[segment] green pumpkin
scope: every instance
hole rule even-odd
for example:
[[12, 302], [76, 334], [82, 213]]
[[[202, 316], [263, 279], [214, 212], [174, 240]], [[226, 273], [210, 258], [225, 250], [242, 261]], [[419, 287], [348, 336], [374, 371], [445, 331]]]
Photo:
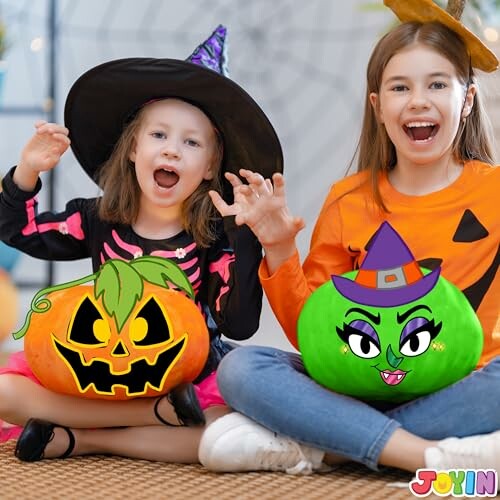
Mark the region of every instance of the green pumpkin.
[[[312, 293], [305, 305], [298, 320], [298, 342], [305, 366], [311, 377], [324, 386], [336, 392], [371, 401], [387, 401], [399, 403], [442, 389], [468, 375], [475, 367], [482, 351], [483, 337], [481, 325], [474, 311], [461, 291], [440, 275], [435, 285], [427, 294], [414, 301], [393, 307], [370, 306], [357, 303], [347, 298], [336, 289], [333, 281], [327, 282]], [[342, 275], [348, 279], [355, 280], [357, 270]], [[423, 275], [430, 272], [422, 269]]]

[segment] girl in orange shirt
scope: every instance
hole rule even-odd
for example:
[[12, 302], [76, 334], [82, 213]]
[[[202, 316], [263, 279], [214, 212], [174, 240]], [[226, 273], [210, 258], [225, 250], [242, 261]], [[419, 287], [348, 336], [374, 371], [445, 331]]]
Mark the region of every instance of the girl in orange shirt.
[[[465, 468], [500, 470], [500, 335], [497, 324], [500, 298], [500, 281], [497, 275], [500, 233], [497, 198], [500, 186], [500, 170], [494, 167], [473, 67], [492, 72], [499, 64], [495, 56], [456, 19], [429, 0], [385, 0], [404, 23], [385, 35], [375, 48], [368, 65], [365, 113], [359, 148], [358, 173], [333, 185], [314, 229], [309, 255], [301, 267], [294, 238], [305, 222], [291, 215], [286, 204], [283, 176], [274, 174], [272, 181], [246, 169], [239, 172], [245, 184], [235, 175], [227, 175], [236, 193], [245, 197], [245, 201], [228, 206], [217, 193], [210, 194], [221, 214], [236, 214], [236, 223], [249, 225], [266, 251], [259, 274], [272, 308], [290, 341], [297, 347], [296, 326], [300, 311], [311, 292], [335, 275], [358, 269], [366, 253], [365, 246], [383, 221], [387, 221], [397, 230], [420, 263], [441, 265], [443, 275], [465, 293], [481, 320], [485, 338], [481, 368], [454, 385], [401, 406], [362, 401], [326, 390], [307, 376], [300, 355], [269, 348], [252, 346], [234, 350], [220, 365], [217, 379], [224, 398], [232, 407], [280, 435], [268, 433], [250, 419], [238, 414], [221, 417], [207, 428], [200, 446], [200, 461], [212, 470], [285, 470], [295, 464], [297, 455], [302, 453], [302, 471], [318, 470], [322, 465], [354, 460], [376, 470], [379, 464], [411, 471], [426, 467], [439, 470]], [[319, 453], [312, 453], [302, 445], [314, 446]], [[301, 445], [279, 435], [291, 436]]]

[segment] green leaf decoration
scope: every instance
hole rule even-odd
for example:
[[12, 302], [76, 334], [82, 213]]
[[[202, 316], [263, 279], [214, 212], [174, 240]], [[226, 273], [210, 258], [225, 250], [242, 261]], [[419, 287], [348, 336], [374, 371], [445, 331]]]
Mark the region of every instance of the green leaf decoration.
[[177, 264], [171, 260], [162, 257], [150, 256], [143, 256], [131, 261], [130, 264], [145, 280], [153, 284], [166, 288], [170, 288], [169, 283], [174, 285], [181, 290], [185, 291], [191, 299], [194, 299], [194, 292], [191, 284], [187, 276]]
[[115, 258], [104, 263], [100, 269], [96, 278], [94, 288], [96, 299], [102, 295], [102, 303], [108, 315], [114, 317], [119, 332], [143, 295], [143, 280], [139, 273], [129, 263]]
[[194, 301], [194, 292], [188, 277], [174, 261], [162, 257], [144, 256], [128, 262], [117, 259], [112, 259], [104, 263], [98, 272], [73, 281], [49, 287], [39, 291], [33, 299], [23, 327], [18, 331], [13, 333], [14, 339], [20, 339], [25, 335], [29, 327], [32, 313], [45, 313], [51, 308], [51, 301], [44, 297], [50, 293], [86, 283], [94, 280], [94, 294], [98, 300], [102, 294], [102, 303], [108, 315], [114, 319], [120, 332], [138, 301], [143, 297], [144, 280], [164, 288], [170, 288], [170, 284], [187, 293], [190, 298]]

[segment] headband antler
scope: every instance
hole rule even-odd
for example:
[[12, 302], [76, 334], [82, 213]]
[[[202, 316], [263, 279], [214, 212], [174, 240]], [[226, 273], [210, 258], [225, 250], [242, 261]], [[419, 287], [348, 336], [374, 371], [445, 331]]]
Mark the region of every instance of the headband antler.
[[465, 6], [465, 0], [448, 0], [446, 11], [453, 17], [458, 20], [460, 20]]
[[448, 4], [445, 10], [440, 7], [432, 0], [384, 0], [384, 4], [392, 10], [401, 22], [418, 22], [423, 23], [438, 22], [446, 26], [460, 36], [464, 42], [470, 55], [472, 66], [486, 72], [493, 72], [499, 67], [499, 61], [495, 54], [473, 33], [460, 21], [461, 16], [465, 6], [465, 0], [448, 0]]

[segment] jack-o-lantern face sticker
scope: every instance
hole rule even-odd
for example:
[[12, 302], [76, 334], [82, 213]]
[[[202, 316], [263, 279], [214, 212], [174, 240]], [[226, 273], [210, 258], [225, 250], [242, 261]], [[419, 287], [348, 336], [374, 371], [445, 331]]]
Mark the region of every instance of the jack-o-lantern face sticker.
[[430, 271], [419, 268], [409, 250], [390, 224], [384, 223], [372, 239], [367, 255], [359, 271], [352, 271], [340, 276], [335, 276], [312, 293], [305, 305], [298, 322], [298, 339], [305, 366], [312, 378], [334, 391], [370, 401], [384, 400], [399, 403], [439, 390], [464, 377], [474, 369], [482, 352], [483, 340], [481, 325], [470, 304], [459, 289], [439, 275], [440, 270]]
[[128, 263], [115, 260], [107, 261], [96, 274], [90, 277], [96, 281], [93, 287], [82, 283], [90, 281], [89, 277], [77, 281], [40, 292], [35, 298], [25, 326], [19, 337], [26, 331], [25, 351], [30, 366], [43, 385], [54, 391], [91, 398], [122, 399], [163, 394], [180, 383], [194, 380], [205, 364], [209, 346], [208, 331], [203, 317], [195, 303], [183, 293], [168, 288], [170, 283], [192, 295], [192, 288], [186, 276], [173, 262], [157, 257], [142, 257]]

